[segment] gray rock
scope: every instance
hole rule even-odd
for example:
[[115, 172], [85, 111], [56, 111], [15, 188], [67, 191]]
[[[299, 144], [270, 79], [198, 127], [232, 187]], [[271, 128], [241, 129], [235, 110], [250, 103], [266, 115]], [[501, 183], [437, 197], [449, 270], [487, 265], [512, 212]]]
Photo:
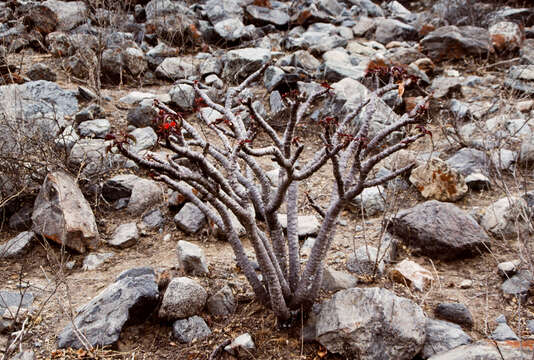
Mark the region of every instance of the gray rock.
[[254, 5], [250, 5], [246, 7], [246, 13], [250, 21], [259, 26], [270, 24], [277, 26], [283, 26], [287, 25], [290, 19], [287, 11], [259, 6]]
[[202, 318], [196, 315], [185, 319], [179, 319], [174, 322], [172, 331], [173, 337], [182, 343], [191, 343], [194, 339], [199, 340], [205, 338], [211, 334], [211, 330]]
[[498, 274], [503, 278], [503, 280], [509, 279], [511, 277], [516, 274], [519, 269], [519, 266], [521, 262], [520, 260], [513, 260], [515, 261], [510, 261], [502, 262], [497, 265]]
[[73, 145], [68, 158], [68, 164], [74, 168], [81, 168], [81, 174], [85, 177], [91, 177], [118, 167], [125, 163], [125, 158], [118, 154], [114, 154], [107, 151], [107, 147], [112, 143], [101, 139], [81, 139]]
[[12, 325], [14, 320], [19, 320], [14, 318], [17, 314], [13, 314], [13, 310], [20, 312], [19, 316], [23, 313], [31, 312], [34, 296], [31, 292], [23, 291], [0, 290], [0, 329], [2, 325], [1, 323], [2, 315], [6, 318], [8, 327]]
[[128, 198], [131, 196], [132, 190], [136, 182], [141, 179], [138, 176], [130, 174], [120, 174], [122, 175], [117, 175], [105, 181], [102, 188], [102, 193], [105, 199], [109, 201], [114, 201], [123, 198]]
[[245, 358], [249, 357], [252, 352], [255, 351], [256, 347], [252, 338], [249, 333], [245, 333], [233, 339], [231, 343], [224, 348], [224, 350], [232, 355], [236, 356], [239, 358]]
[[281, 69], [277, 67], [273, 66], [269, 66], [265, 71], [263, 80], [265, 86], [269, 92], [270, 92], [283, 82], [283, 81], [285, 77], [285, 72]]
[[121, 248], [126, 248], [135, 245], [139, 238], [139, 234], [137, 226], [135, 222], [123, 224], [117, 227], [112, 236], [112, 238], [109, 242], [110, 245]]
[[[336, 97], [335, 101], [341, 109], [336, 115], [343, 116], [355, 110], [360, 105], [362, 101], [366, 100], [370, 94], [369, 90], [360, 82], [352, 78], [345, 78], [333, 84], [332, 85], [333, 91]], [[369, 124], [369, 132], [368, 137], [371, 138], [386, 126], [398, 121], [399, 117], [391, 108], [380, 99], [376, 99], [376, 109]], [[353, 121], [353, 125], [357, 130], [361, 125], [363, 115], [358, 115]], [[362, 114], [366, 113], [367, 105], [362, 110]], [[365, 70], [362, 68], [362, 75]]]
[[509, 70], [506, 78], [504, 84], [512, 89], [525, 94], [530, 95], [534, 94], [534, 65], [519, 65], [515, 66], [512, 66]]
[[174, 222], [178, 228], [187, 233], [193, 234], [199, 231], [206, 223], [206, 218], [204, 214], [198, 207], [191, 203], [186, 203], [174, 218]]
[[524, 302], [528, 298], [529, 294], [530, 287], [534, 284], [534, 278], [530, 272], [525, 270], [522, 270], [512, 277], [504, 282], [501, 286], [501, 290], [505, 297], [517, 297], [520, 301]]
[[[33, 137], [37, 139], [41, 138], [46, 141], [51, 138], [55, 138], [60, 132], [62, 126], [66, 126], [65, 116], [73, 115], [78, 109], [78, 103], [75, 92], [63, 89], [55, 83], [43, 80], [29, 82], [19, 85], [10, 85], [0, 86], [0, 112], [4, 115], [3, 125], [0, 125], [0, 139], [3, 143], [0, 154], [8, 153], [12, 154], [18, 151], [17, 142], [22, 141], [19, 132], [24, 134], [25, 139]], [[17, 123], [16, 129], [7, 125]]]
[[206, 77], [204, 82], [205, 82], [206, 85], [211, 86], [217, 89], [221, 89], [224, 87], [224, 83], [218, 76], [214, 74], [211, 74]]
[[534, 332], [534, 320], [527, 320], [526, 324], [527, 328], [532, 335]]
[[173, 86], [169, 92], [171, 99], [172, 103], [178, 106], [180, 110], [185, 111], [189, 111], [193, 109], [195, 97], [195, 91], [193, 87], [187, 84], [178, 84]]
[[263, 64], [271, 59], [271, 51], [267, 49], [257, 48], [243, 48], [241, 49], [231, 50], [227, 52], [222, 76], [223, 78], [233, 82], [242, 80], [260, 68]]
[[[128, 324], [135, 324], [144, 321], [156, 307], [159, 295], [155, 272], [150, 268], [134, 268], [121, 273], [116, 280], [88, 303], [81, 307], [74, 319], [74, 323], [79, 331], [83, 333], [91, 346], [106, 346], [116, 343], [124, 326]], [[76, 335], [73, 326], [69, 323], [58, 337], [58, 348], [70, 347], [75, 348], [84, 348]]]
[[11, 239], [4, 244], [0, 244], [0, 258], [8, 258], [17, 257], [25, 254], [31, 247], [35, 234], [33, 231], [27, 231], [19, 233], [16, 237]]
[[361, 194], [354, 198], [353, 202], [356, 212], [360, 214], [363, 207], [365, 214], [369, 216], [373, 216], [378, 214], [384, 211], [386, 202], [385, 200], [386, 196], [386, 190], [381, 186], [377, 186], [373, 187], [364, 189]]
[[135, 215], [139, 215], [148, 209], [153, 207], [161, 202], [163, 198], [163, 191], [160, 185], [156, 182], [151, 180], [145, 179], [140, 179], [134, 183], [128, 204], [127, 209], [130, 214]]
[[81, 123], [78, 127], [78, 131], [81, 136], [90, 137], [103, 138], [111, 131], [111, 126], [110, 122], [106, 119], [98, 119], [94, 120], [89, 120]]
[[245, 36], [245, 26], [240, 19], [233, 18], [229, 18], [218, 22], [214, 25], [214, 29], [217, 34], [223, 39], [227, 41], [232, 42], [238, 40], [244, 36]]
[[412, 208], [399, 211], [397, 215], [391, 221], [388, 231], [397, 236], [407, 245], [425, 256], [447, 260], [472, 256], [476, 256], [481, 251], [486, 251], [490, 244], [490, 239], [479, 224], [469, 215], [453, 204], [440, 202], [434, 200], [427, 201]]
[[129, 109], [127, 115], [127, 120], [128, 124], [140, 128], [146, 127], [155, 125], [153, 119], [157, 116], [158, 112], [157, 108], [153, 106], [153, 99], [146, 99], [141, 101], [138, 105]]
[[474, 173], [480, 173], [485, 175], [489, 175], [489, 160], [485, 153], [479, 150], [470, 148], [463, 148], [458, 151], [450, 158], [446, 162], [449, 166], [463, 175], [466, 176], [470, 175]]
[[375, 39], [382, 44], [386, 44], [392, 41], [404, 41], [415, 40], [417, 36], [417, 30], [413, 27], [397, 20], [391, 19], [384, 19], [376, 23], [377, 25], [375, 32]]
[[436, 316], [445, 320], [450, 321], [457, 324], [464, 325], [470, 328], [474, 325], [472, 316], [468, 308], [464, 304], [458, 303], [441, 303], [436, 307], [435, 312]]
[[133, 91], [122, 97], [118, 100], [122, 103], [129, 105], [137, 105], [141, 103], [146, 100], [152, 100], [156, 99], [162, 102], [166, 103], [170, 101], [169, 95], [165, 94], [156, 94], [148, 92]]
[[509, 326], [505, 323], [499, 323], [497, 327], [492, 333], [489, 338], [498, 341], [514, 340], [517, 341], [521, 340], [519, 338]]
[[347, 267], [350, 272], [355, 273], [359, 275], [378, 275], [380, 276], [383, 272], [385, 267], [383, 253], [379, 257], [377, 248], [370, 246], [360, 246], [354, 253], [350, 253], [347, 260]]
[[224, 287], [208, 298], [206, 306], [209, 313], [213, 316], [217, 316], [221, 317], [230, 315], [236, 312], [237, 305], [232, 291], [229, 286], [225, 285]]
[[495, 318], [495, 322], [498, 324], [505, 323], [507, 323], [506, 317], [502, 314], [501, 314]]
[[55, 172], [47, 174], [35, 203], [32, 218], [33, 223], [32, 228], [34, 232], [59, 244], [84, 254], [87, 248], [94, 249], [98, 245], [99, 235], [94, 215], [89, 204], [78, 187], [74, 179], [65, 172]]
[[468, 344], [472, 342], [472, 338], [462, 330], [460, 326], [446, 321], [430, 319], [427, 318], [425, 327], [426, 333], [426, 339], [421, 355], [424, 360], [436, 354], [453, 349], [459, 346]]
[[[321, 225], [319, 221], [316, 216], [312, 215], [303, 215], [297, 217], [297, 232], [299, 237], [303, 237], [316, 235], [319, 230]], [[278, 214], [278, 219], [283, 229], [287, 229], [287, 215], [283, 214]]]
[[384, 11], [381, 7], [370, 0], [349, 0], [350, 3], [355, 5], [361, 9], [364, 13], [366, 16], [373, 17], [384, 17], [385, 15]]
[[142, 226], [147, 229], [149, 230], [158, 229], [162, 229], [166, 221], [166, 220], [161, 211], [158, 207], [148, 212], [143, 216], [142, 221]]
[[157, 67], [155, 72], [157, 76], [168, 79], [173, 80], [182, 79], [186, 79], [196, 74], [196, 66], [189, 60], [185, 58], [175, 57], [169, 57], [164, 59], [158, 67]]
[[355, 277], [345, 272], [335, 270], [329, 267], [325, 267], [323, 274], [323, 279], [321, 288], [325, 291], [330, 292], [335, 292], [355, 287], [359, 281]]
[[427, 35], [420, 41], [420, 45], [425, 53], [434, 60], [449, 59], [458, 59], [467, 56], [473, 56], [478, 57], [487, 55], [492, 51], [491, 38], [487, 29], [471, 26], [456, 26], [452, 25], [438, 28]]
[[58, 21], [57, 26], [57, 30], [66, 31], [73, 29], [87, 20], [88, 11], [87, 6], [84, 2], [80, 1], [76, 1], [70, 2], [54, 0], [48, 0], [43, 3], [43, 5], [51, 10], [56, 16]]
[[411, 359], [422, 349], [425, 339], [425, 317], [421, 308], [411, 300], [397, 296], [388, 290], [379, 288], [354, 288], [337, 292], [330, 300], [323, 303], [316, 323], [317, 340], [331, 352], [340, 354], [350, 358], [356, 356], [363, 360], [372, 359]]
[[434, 93], [434, 96], [438, 99], [449, 97], [455, 95], [461, 91], [461, 86], [465, 79], [461, 77], [437, 76], [439, 77], [434, 78], [432, 82], [431, 87]]
[[178, 258], [180, 266], [186, 274], [201, 276], [208, 275], [209, 271], [204, 252], [200, 247], [192, 243], [186, 241], [180, 240], [177, 245], [177, 250]]
[[135, 139], [134, 143], [130, 145], [130, 150], [134, 152], [138, 152], [144, 150], [150, 149], [156, 145], [158, 139], [157, 135], [152, 127], [146, 127], [142, 128], [138, 128], [134, 130], [130, 133]]
[[474, 344], [463, 345], [454, 349], [431, 356], [428, 360], [493, 360], [512, 359], [529, 359], [532, 355], [532, 350], [523, 347], [523, 350], [520, 350], [519, 344], [512, 344], [505, 342], [495, 344], [493, 341], [481, 341]]
[[[518, 231], [523, 231], [527, 232], [529, 229], [529, 222], [528, 218], [529, 212], [528, 206], [526, 202], [523, 198], [515, 196], [501, 198], [485, 208], [480, 224], [487, 231], [497, 237], [510, 238], [516, 236]], [[527, 214], [527, 218], [525, 218], [524, 214]]]
[[163, 319], [171, 321], [190, 317], [199, 313], [206, 303], [207, 293], [204, 288], [192, 279], [185, 277], [178, 277], [171, 280], [165, 292], [159, 311], [159, 317]]
[[82, 270], [85, 271], [89, 271], [97, 269], [99, 267], [115, 255], [113, 252], [108, 252], [104, 253], [93, 253], [89, 254], [84, 258], [82, 266]]
[[57, 76], [46, 64], [40, 63], [34, 63], [30, 68], [27, 73], [26, 73], [29, 78], [34, 81], [40, 80], [44, 80], [48, 81], [55, 82], [57, 78]]
[[222, 69], [222, 62], [220, 58], [213, 56], [206, 59], [204, 59], [199, 65], [199, 71], [202, 76], [205, 76], [210, 74], [214, 74], [218, 75], [221, 73]]
[[206, 2], [204, 9], [209, 20], [214, 24], [222, 20], [230, 18], [242, 19], [243, 15], [243, 9], [239, 1], [231, 0], [210, 0]]

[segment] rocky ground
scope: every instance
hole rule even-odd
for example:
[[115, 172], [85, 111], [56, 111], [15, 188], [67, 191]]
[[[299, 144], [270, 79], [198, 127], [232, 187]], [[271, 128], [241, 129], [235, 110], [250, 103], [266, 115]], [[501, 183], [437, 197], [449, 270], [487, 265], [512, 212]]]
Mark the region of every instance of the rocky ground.
[[[218, 348], [215, 359], [529, 359], [533, 357], [534, 313], [532, 298], [534, 255], [531, 247], [534, 204], [534, 11], [527, 2], [465, 1], [373, 2], [369, 0], [311, 0], [307, 1], [213, 0], [198, 2], [161, 0], [121, 2], [109, 1], [9, 1], [0, 4], [0, 181], [0, 356], [4, 359], [206, 359]], [[128, 134], [137, 153], [159, 152], [156, 98], [201, 128], [197, 116], [219, 117], [199, 105], [192, 85], [197, 80], [214, 100], [222, 100], [228, 90], [267, 61], [269, 65], [262, 77], [239, 95], [255, 99], [254, 106], [281, 132], [287, 112], [285, 98], [292, 89], [306, 95], [328, 83], [335, 100], [315, 103], [298, 134], [305, 143], [304, 159], [309, 159], [324, 146], [317, 135], [317, 123], [325, 117], [346, 114], [391, 73], [403, 73], [402, 89], [391, 91], [378, 102], [371, 129], [376, 132], [413, 108], [418, 100], [432, 93], [426, 128], [432, 133], [381, 164], [376, 173], [381, 176], [413, 162], [417, 165], [406, 176], [366, 190], [340, 218], [336, 239], [328, 254], [320, 302], [309, 316], [295, 319], [291, 325], [279, 324], [271, 311], [257, 304], [245, 277], [236, 266], [232, 249], [197, 207], [163, 185], [115, 150], [107, 134]], [[299, 233], [302, 259], [307, 259], [321, 220], [304, 194], [299, 200]], [[326, 204], [332, 181], [328, 164], [300, 188], [320, 205]], [[273, 162], [263, 162], [273, 186], [277, 186], [277, 169]], [[244, 233], [241, 238], [252, 259], [253, 252]], [[267, 146], [269, 138], [261, 133], [256, 141]]]

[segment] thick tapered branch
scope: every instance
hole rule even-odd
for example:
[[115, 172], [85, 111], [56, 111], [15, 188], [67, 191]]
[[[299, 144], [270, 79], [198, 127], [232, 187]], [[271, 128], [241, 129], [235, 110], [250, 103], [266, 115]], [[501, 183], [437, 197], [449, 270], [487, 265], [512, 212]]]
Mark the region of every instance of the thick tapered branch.
[[291, 290], [295, 291], [297, 287], [299, 280], [300, 261], [299, 254], [298, 229], [298, 208], [297, 204], [298, 194], [298, 181], [293, 181], [288, 190], [287, 197], [287, 236], [289, 260], [289, 281]]

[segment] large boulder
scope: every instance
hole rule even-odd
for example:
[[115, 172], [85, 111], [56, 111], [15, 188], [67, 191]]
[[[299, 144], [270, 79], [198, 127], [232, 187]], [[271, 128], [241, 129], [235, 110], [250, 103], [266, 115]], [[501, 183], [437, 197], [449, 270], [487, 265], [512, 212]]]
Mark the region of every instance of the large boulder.
[[420, 41], [420, 44], [424, 53], [434, 60], [451, 59], [460, 59], [469, 56], [484, 56], [494, 51], [493, 50], [490, 34], [487, 29], [471, 26], [456, 26], [453, 25], [441, 27], [431, 32]]
[[74, 178], [63, 172], [54, 172], [47, 175], [36, 198], [32, 218], [33, 223], [32, 230], [36, 233], [61, 245], [81, 253], [85, 252], [88, 248], [93, 249], [98, 246], [99, 234], [94, 215], [89, 204], [78, 187]]
[[397, 296], [388, 290], [379, 288], [353, 288], [337, 292], [332, 298], [323, 303], [316, 324], [317, 340], [331, 352], [341, 354], [348, 358], [356, 358], [362, 360], [411, 359], [422, 350], [425, 339], [425, 317], [421, 308], [411, 300]]
[[116, 280], [88, 303], [81, 307], [73, 322], [77, 329], [75, 330], [72, 324], [68, 324], [58, 337], [58, 348], [82, 348], [85, 346], [80, 341], [75, 331], [82, 332], [91, 346], [103, 346], [112, 345], [116, 343], [124, 326], [139, 323], [145, 320], [157, 305], [159, 294], [155, 273], [151, 268], [143, 267], [128, 270], [120, 274]]
[[459, 208], [452, 204], [431, 200], [408, 209], [402, 210], [392, 219], [388, 227], [388, 231], [397, 236], [410, 247], [414, 249], [422, 255], [440, 259], [450, 259], [463, 258], [476, 255], [482, 251], [486, 251], [490, 243], [490, 239], [481, 226], [469, 215]]

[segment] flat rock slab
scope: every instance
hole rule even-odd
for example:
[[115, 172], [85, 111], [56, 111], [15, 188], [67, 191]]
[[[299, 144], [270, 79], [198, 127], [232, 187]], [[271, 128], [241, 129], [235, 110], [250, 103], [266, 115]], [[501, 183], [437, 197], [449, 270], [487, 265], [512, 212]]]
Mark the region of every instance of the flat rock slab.
[[[118, 340], [123, 327], [127, 324], [135, 324], [145, 320], [157, 305], [159, 294], [155, 273], [150, 267], [130, 269], [119, 275], [116, 280], [88, 303], [80, 308], [73, 322], [77, 328], [86, 338], [90, 345], [100, 347], [114, 344]], [[72, 324], [68, 324], [58, 337], [58, 348], [84, 348], [75, 333]]]
[[399, 238], [406, 244], [424, 256], [428, 256], [434, 259], [450, 260], [475, 256], [489, 247], [490, 239], [479, 224], [469, 215], [453, 204], [430, 200], [409, 209], [401, 210], [391, 221], [388, 231]]
[[96, 249], [99, 239], [99, 234], [94, 215], [90, 206], [75, 181], [69, 174], [59, 171], [47, 175], [35, 202], [32, 218], [33, 223], [32, 230], [36, 233], [59, 244], [83, 254], [88, 249]]
[[518, 341], [510, 341], [493, 343], [492, 341], [481, 341], [474, 344], [464, 345], [449, 351], [443, 352], [432, 356], [427, 360], [491, 360], [514, 359], [531, 359], [533, 351], [533, 342], [530, 340], [526, 340], [521, 343]]
[[353, 288], [340, 291], [331, 298], [322, 304], [321, 310], [318, 316], [316, 328], [317, 340], [331, 352], [341, 354], [349, 358], [364, 360], [411, 359], [422, 349], [425, 338], [425, 327], [426, 319], [421, 308], [411, 300], [397, 296], [388, 290], [379, 288]]
[[29, 250], [30, 247], [35, 236], [35, 233], [31, 231], [27, 231], [19, 233], [16, 237], [10, 239], [6, 244], [0, 244], [0, 258], [9, 258], [18, 256], [22, 255]]

